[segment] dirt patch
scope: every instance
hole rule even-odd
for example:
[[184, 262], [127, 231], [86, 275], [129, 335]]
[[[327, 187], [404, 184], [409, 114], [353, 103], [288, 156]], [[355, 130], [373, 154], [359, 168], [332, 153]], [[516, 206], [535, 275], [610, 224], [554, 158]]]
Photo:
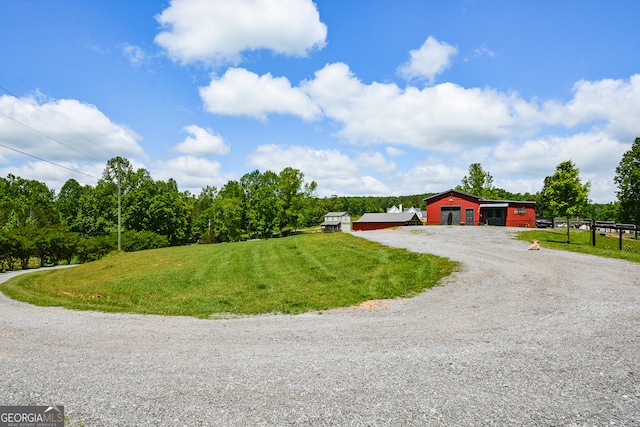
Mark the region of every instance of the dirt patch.
[[388, 308], [392, 305], [390, 300], [369, 300], [363, 302], [358, 305], [358, 307], [369, 310], [380, 310]]

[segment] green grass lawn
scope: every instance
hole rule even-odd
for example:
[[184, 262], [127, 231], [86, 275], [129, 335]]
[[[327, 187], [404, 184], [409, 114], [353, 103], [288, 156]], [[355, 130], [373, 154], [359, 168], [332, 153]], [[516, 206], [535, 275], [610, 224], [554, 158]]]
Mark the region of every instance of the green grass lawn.
[[413, 253], [406, 250], [386, 247], [374, 242], [341, 233], [330, 234], [314, 233], [277, 239], [210, 245], [199, 245], [126, 253], [113, 254], [101, 260], [66, 269], [37, 272], [19, 276], [1, 285], [0, 290], [11, 298], [42, 306], [63, 306], [71, 309], [134, 313], [207, 317], [217, 314], [299, 313], [354, 305], [367, 300], [412, 296], [437, 284], [457, 268], [457, 262], [426, 254]]
[[623, 251], [619, 250], [619, 240], [618, 236], [603, 236], [596, 232], [596, 248], [591, 245], [591, 231], [571, 231], [570, 238], [571, 243], [567, 244], [567, 234], [566, 229], [546, 229], [544, 230], [534, 230], [519, 232], [517, 234], [517, 239], [531, 242], [533, 239], [537, 239], [543, 248], [565, 250], [595, 255], [605, 257], [623, 259], [635, 262], [640, 262], [640, 241], [633, 238], [636, 234], [630, 234], [624, 235], [623, 244]]

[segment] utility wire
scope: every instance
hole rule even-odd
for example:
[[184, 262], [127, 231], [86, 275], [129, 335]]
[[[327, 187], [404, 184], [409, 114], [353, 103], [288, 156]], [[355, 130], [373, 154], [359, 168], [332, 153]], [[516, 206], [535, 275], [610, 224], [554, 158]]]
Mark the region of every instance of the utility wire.
[[94, 157], [76, 149], [76, 148], [70, 146], [32, 127], [9, 116], [1, 112], [0, 111], [0, 115], [1, 115], [27, 128], [39, 134], [60, 144], [72, 150], [89, 158], [98, 162], [102, 161]]
[[0, 146], [19, 153], [36, 159], [50, 164], [76, 173], [99, 180], [101, 179], [94, 176], [77, 170], [72, 168], [67, 167], [45, 159], [41, 158], [11, 147], [5, 145], [0, 142]]
[[[16, 99], [25, 104], [33, 108], [53, 121], [64, 127], [82, 138], [88, 142], [104, 151], [112, 157], [116, 157], [116, 155], [111, 152], [84, 135], [81, 134], [67, 125], [61, 122], [45, 112], [41, 109], [36, 106], [25, 101], [4, 87], [0, 86], [0, 90], [2, 90]], [[76, 149], [70, 147], [46, 135], [44, 135], [51, 139], [86, 156], [98, 161], [100, 161]], [[14, 119], [13, 120], [28, 127], [30, 127], [22, 123], [21, 123]], [[38, 130], [32, 129], [41, 134], [43, 133], [36, 131]]]
[[[57, 123], [81, 137], [90, 143], [100, 148], [109, 154], [115, 157], [115, 156], [103, 147], [92, 141], [88, 138], [72, 129], [68, 126], [52, 117], [33, 105], [28, 103], [15, 95], [0, 85], [0, 88], [15, 98], [37, 110]], [[0, 143], [0, 146], [19, 153], [53, 165], [88, 177], [93, 178], [99, 181], [101, 179], [94, 176], [59, 164], [19, 150]], [[17, 123], [22, 125], [45, 137], [50, 139], [70, 149], [86, 156], [96, 161], [100, 162], [101, 161], [91, 156], [65, 144], [60, 141], [21, 122], [5, 114], [0, 112], [1, 115], [10, 119]], [[120, 173], [118, 175], [118, 251], [121, 251], [121, 182]], [[118, 159], [118, 171], [120, 172], [120, 165]]]
[[[69, 130], [104, 151], [111, 156], [116, 157], [115, 155], [103, 147], [51, 116], [36, 106], [27, 102], [21, 98], [20, 98], [4, 87], [0, 86], [0, 89], [26, 105], [36, 110], [58, 124]], [[34, 128], [12, 117], [0, 112], [0, 115], [5, 117], [63, 146], [95, 161], [102, 162], [102, 160], [96, 158], [73, 147], [66, 144], [61, 141]], [[25, 152], [1, 143], [0, 146], [27, 156], [67, 170], [82, 175], [99, 180], [102, 179], [80, 171], [45, 159]]]

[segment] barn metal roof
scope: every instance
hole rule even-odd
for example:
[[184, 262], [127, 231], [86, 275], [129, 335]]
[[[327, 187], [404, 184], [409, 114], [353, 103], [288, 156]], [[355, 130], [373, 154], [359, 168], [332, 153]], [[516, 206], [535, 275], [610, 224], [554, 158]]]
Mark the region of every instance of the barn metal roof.
[[428, 205], [431, 200], [437, 199], [447, 195], [451, 195], [456, 194], [465, 196], [471, 198], [477, 199], [478, 202], [490, 202], [507, 203], [518, 203], [534, 205], [537, 203], [534, 201], [523, 201], [505, 200], [485, 199], [481, 197], [471, 194], [462, 192], [454, 189], [452, 189], [439, 193], [423, 199]]
[[429, 200], [439, 198], [444, 195], [454, 194], [453, 193], [462, 195], [480, 200], [482, 199], [481, 197], [471, 194], [462, 192], [454, 189], [450, 189], [450, 190], [445, 191], [431, 196], [423, 199], [423, 201], [427, 202]]
[[412, 212], [403, 212], [401, 213], [367, 213], [363, 214], [361, 218], [354, 222], [359, 223], [403, 223], [414, 220], [414, 219], [419, 220], [419, 218], [416, 213]]
[[327, 216], [339, 216], [337, 217], [346, 216], [344, 215], [349, 216], [349, 213], [345, 211], [346, 212], [327, 212], [329, 213], [325, 214], [325, 218]]

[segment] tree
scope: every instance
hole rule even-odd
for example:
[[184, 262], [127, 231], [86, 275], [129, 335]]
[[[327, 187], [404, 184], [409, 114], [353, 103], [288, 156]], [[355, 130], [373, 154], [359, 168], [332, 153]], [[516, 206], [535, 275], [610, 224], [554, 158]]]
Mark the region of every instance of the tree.
[[51, 229], [46, 231], [46, 238], [48, 242], [50, 259], [54, 266], [58, 265], [61, 260], [66, 260], [69, 265], [76, 252], [79, 239], [77, 233], [64, 233], [59, 230]]
[[616, 170], [616, 174], [614, 180], [618, 187], [617, 196], [620, 203], [620, 211], [619, 213], [621, 222], [640, 224], [640, 137], [636, 137], [630, 150], [624, 153], [621, 161]]
[[60, 217], [67, 230], [72, 231], [78, 231], [78, 216], [80, 212], [80, 203], [82, 195], [85, 190], [75, 179], [68, 179], [61, 189], [55, 201], [55, 205], [60, 215]]
[[247, 221], [245, 197], [245, 194], [241, 185], [238, 181], [228, 181], [221, 189], [213, 203], [212, 208], [215, 212], [212, 216], [214, 224], [214, 230], [215, 240], [219, 242], [235, 241], [240, 239], [243, 228]]
[[142, 170], [137, 173], [135, 185], [127, 186], [126, 191], [122, 198], [122, 222], [125, 229], [128, 230], [140, 231], [149, 230], [150, 224], [154, 219], [150, 211], [150, 207], [152, 200], [158, 193], [158, 187], [146, 170], [143, 172]]
[[278, 186], [279, 182], [278, 175], [268, 170], [261, 174], [257, 169], [252, 172], [246, 174], [241, 177], [240, 182], [245, 198], [247, 217], [247, 231], [250, 236], [255, 233], [256, 237], [262, 237], [267, 238], [276, 234], [280, 234], [281, 230], [280, 222], [283, 215], [283, 202], [278, 195]]
[[[75, 232], [79, 232], [83, 237], [91, 237], [102, 236], [117, 231], [116, 225], [117, 217], [117, 198], [116, 202], [115, 212], [112, 208], [113, 200], [112, 194], [108, 186], [99, 183], [97, 187], [86, 186], [80, 196], [78, 204], [77, 216], [69, 229]], [[114, 212], [116, 216], [113, 216]]]
[[253, 233], [257, 233], [257, 228], [256, 224], [257, 220], [257, 193], [260, 185], [259, 180], [261, 173], [257, 169], [240, 177], [240, 184], [243, 190], [246, 209], [246, 226], [247, 234], [251, 237]]
[[241, 200], [236, 197], [230, 197], [220, 196], [215, 199], [213, 204], [207, 212], [210, 223], [209, 236], [210, 242], [227, 242], [239, 240], [241, 236], [242, 224], [242, 209]]
[[81, 215], [86, 219], [85, 230], [90, 230], [89, 234], [83, 230], [83, 233], [90, 236], [107, 235], [118, 231], [118, 204], [119, 182], [121, 185], [122, 196], [128, 193], [133, 185], [131, 177], [134, 173], [130, 162], [126, 159], [119, 157], [114, 157], [108, 161], [101, 178], [94, 189], [84, 197]]
[[17, 227], [28, 226], [44, 227], [58, 224], [60, 219], [55, 207], [54, 200], [54, 191], [48, 188], [46, 184], [38, 181], [25, 179], [9, 174], [6, 179], [0, 177], [0, 227], [6, 230], [10, 230]]
[[570, 217], [578, 216], [588, 205], [588, 199], [591, 183], [589, 182], [582, 184], [579, 174], [579, 170], [571, 160], [560, 163], [557, 167], [554, 174], [545, 178], [543, 189], [540, 196], [542, 200], [546, 205], [553, 216], [564, 217], [567, 219], [567, 243], [570, 243], [569, 222]]
[[128, 185], [126, 184], [132, 180], [130, 178], [134, 172], [131, 163], [125, 158], [117, 156], [108, 160], [102, 175], [101, 181], [118, 185], [119, 178], [120, 180], [121, 178], [123, 191], [126, 191]]
[[37, 230], [33, 227], [23, 227], [19, 228], [15, 228], [7, 234], [14, 239], [12, 249], [15, 256], [20, 262], [20, 266], [22, 270], [28, 270], [30, 258], [36, 254], [36, 249], [34, 241], [28, 230], [31, 229]]
[[607, 221], [620, 222], [619, 218], [620, 208], [620, 203], [616, 201], [605, 204], [601, 204], [593, 203], [589, 204], [588, 209], [587, 209], [589, 217], [597, 221]]
[[278, 188], [277, 192], [282, 203], [281, 224], [282, 228], [289, 231], [293, 231], [297, 229], [305, 223], [305, 218], [310, 208], [309, 200], [317, 187], [317, 183], [314, 181], [304, 184], [304, 175], [300, 170], [288, 167], [281, 171], [278, 177]]
[[145, 225], [140, 231], [150, 231], [167, 237], [171, 246], [185, 244], [190, 237], [187, 207], [181, 195], [178, 191], [177, 185], [174, 180], [170, 179], [166, 182], [160, 181], [156, 181], [154, 185], [155, 191], [149, 201]]
[[151, 180], [149, 172], [144, 169], [134, 171], [130, 162], [126, 159], [118, 156], [108, 160], [101, 178], [92, 192], [91, 205], [86, 207], [88, 211], [92, 213], [95, 219], [93, 225], [93, 229], [92, 236], [102, 235], [106, 235], [118, 232], [118, 199], [119, 189], [121, 192], [121, 200], [123, 208], [125, 196], [140, 186], [147, 180]]
[[474, 163], [469, 166], [468, 175], [465, 175], [462, 179], [462, 185], [455, 187], [460, 191], [478, 196], [479, 197], [487, 198], [491, 197], [494, 188], [493, 183], [493, 178], [490, 173], [483, 170], [480, 163]]
[[281, 233], [281, 222], [283, 215], [284, 201], [278, 195], [278, 174], [268, 170], [258, 176], [258, 186], [255, 192], [254, 199], [254, 204], [251, 211], [253, 214], [250, 218], [253, 223], [253, 227], [261, 237], [268, 238]]
[[20, 243], [17, 238], [13, 234], [0, 229], [0, 270], [4, 270], [4, 265], [6, 264], [8, 270], [12, 272], [15, 268], [15, 264], [18, 259], [18, 253], [20, 249]]

